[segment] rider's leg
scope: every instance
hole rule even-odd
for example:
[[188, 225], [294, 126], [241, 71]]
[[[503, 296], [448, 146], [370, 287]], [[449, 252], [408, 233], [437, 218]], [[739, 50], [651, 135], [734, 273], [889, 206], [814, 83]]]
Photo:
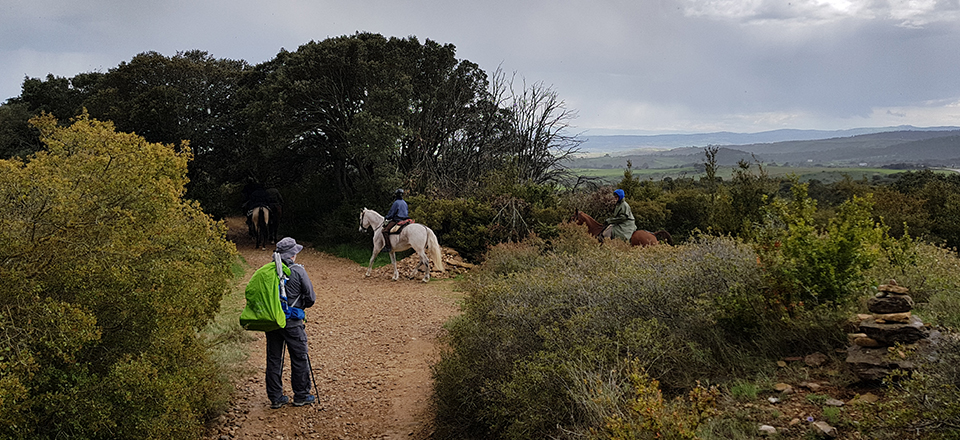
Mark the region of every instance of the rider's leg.
[[385, 252], [391, 252], [391, 247], [390, 236], [389, 231], [396, 225], [396, 221], [391, 221], [385, 225], [382, 230], [382, 234], [385, 242], [384, 247]]

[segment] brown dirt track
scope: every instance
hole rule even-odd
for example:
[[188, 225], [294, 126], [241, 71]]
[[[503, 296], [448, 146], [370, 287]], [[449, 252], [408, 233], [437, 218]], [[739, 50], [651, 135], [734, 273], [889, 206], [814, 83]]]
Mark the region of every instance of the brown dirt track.
[[[317, 304], [306, 311], [308, 339], [318, 402], [311, 406], [270, 409], [264, 386], [265, 342], [262, 333], [250, 333], [258, 338], [250, 344], [249, 370], [253, 373], [235, 382], [236, 392], [229, 409], [211, 429], [207, 438], [219, 440], [242, 439], [427, 439], [432, 434], [430, 400], [432, 387], [430, 366], [438, 357], [437, 337], [442, 333], [442, 324], [458, 312], [454, 282], [436, 273], [430, 283], [408, 279], [402, 267], [400, 281], [391, 281], [392, 271], [389, 267], [380, 268], [369, 278], [363, 277], [367, 268], [351, 261], [315, 251], [305, 242], [305, 247], [296, 260], [307, 269], [317, 295]], [[271, 259], [271, 250], [257, 250], [247, 236], [237, 231], [243, 227], [242, 219], [230, 219], [231, 237], [249, 266], [248, 275]], [[290, 397], [289, 365], [286, 361], [283, 375], [285, 393]]]

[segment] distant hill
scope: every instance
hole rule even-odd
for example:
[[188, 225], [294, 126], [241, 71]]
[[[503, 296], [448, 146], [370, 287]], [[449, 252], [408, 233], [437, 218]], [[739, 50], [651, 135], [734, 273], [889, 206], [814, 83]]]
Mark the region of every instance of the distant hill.
[[865, 128], [832, 131], [826, 130], [807, 130], [785, 129], [753, 133], [716, 132], [712, 133], [649, 135], [583, 135], [584, 143], [580, 146], [583, 153], [600, 153], [621, 154], [631, 152], [631, 150], [664, 150], [682, 147], [704, 147], [710, 145], [724, 146], [766, 144], [790, 141], [800, 141], [842, 138], [879, 133], [896, 132], [915, 132], [960, 130], [960, 127], [938, 127], [922, 128], [910, 126], [897, 126], [899, 127]]
[[[669, 149], [637, 148], [628, 148], [619, 152], [611, 151], [601, 157], [585, 157], [571, 160], [568, 165], [574, 168], [623, 168], [629, 159], [634, 168], [667, 168], [704, 162], [704, 148], [711, 145], [719, 147], [717, 158], [719, 165], [732, 165], [741, 160], [771, 164], [842, 166], [863, 166], [878, 167], [896, 164], [911, 164], [915, 166], [946, 167], [960, 167], [960, 127], [942, 127], [938, 129], [918, 129], [876, 132], [844, 137], [837, 136], [819, 139], [793, 140], [764, 143], [756, 142], [738, 145], [713, 143]], [[766, 136], [800, 135], [799, 131], [779, 130], [777, 135], [767, 131]], [[804, 136], [814, 134], [808, 131], [802, 131]], [[703, 135], [702, 139], [718, 139]], [[834, 134], [838, 132], [818, 132]]]

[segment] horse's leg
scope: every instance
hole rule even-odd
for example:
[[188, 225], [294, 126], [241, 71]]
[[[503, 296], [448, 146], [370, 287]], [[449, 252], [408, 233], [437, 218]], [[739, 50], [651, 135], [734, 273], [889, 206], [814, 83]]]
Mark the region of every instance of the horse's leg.
[[390, 251], [390, 256], [394, 271], [393, 281], [397, 281], [399, 278], [399, 273], [396, 258], [395, 251], [396, 250], [392, 247]]
[[381, 240], [378, 241], [378, 234], [375, 232], [373, 239], [373, 249], [367, 272], [366, 271], [365, 277], [369, 277], [372, 271], [372, 267], [375, 259], [383, 247], [382, 235], [380, 235]]
[[425, 251], [425, 245], [416, 250], [420, 257], [420, 264], [416, 266], [416, 269], [419, 270], [421, 265], [424, 267], [425, 273], [422, 279], [423, 282], [428, 282], [430, 279], [430, 263]]

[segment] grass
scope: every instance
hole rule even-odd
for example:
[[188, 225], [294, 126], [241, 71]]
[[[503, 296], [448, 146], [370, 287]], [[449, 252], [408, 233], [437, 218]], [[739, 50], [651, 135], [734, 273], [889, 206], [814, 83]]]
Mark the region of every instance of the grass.
[[249, 372], [245, 365], [249, 355], [247, 344], [254, 339], [252, 334], [241, 327], [238, 319], [246, 303], [244, 292], [244, 284], [248, 267], [246, 262], [239, 258], [231, 265], [231, 270], [234, 276], [234, 287], [222, 297], [219, 311], [211, 323], [206, 326], [200, 333], [200, 337], [208, 346], [208, 353], [226, 376], [225, 380], [228, 385], [232, 384], [232, 380]]
[[[826, 183], [841, 181], [846, 175], [855, 180], [866, 179], [871, 180], [876, 176], [884, 176], [904, 172], [903, 170], [897, 170], [877, 168], [845, 167], [794, 167], [772, 166], [765, 165], [764, 170], [772, 177], [783, 177], [789, 175], [796, 175], [801, 182], [816, 180]], [[659, 181], [666, 177], [675, 178], [695, 178], [704, 177], [706, 173], [698, 172], [694, 167], [679, 167], [677, 168], [638, 169], [631, 169], [632, 175], [642, 180], [650, 180]], [[598, 169], [577, 168], [569, 170], [577, 176], [596, 177], [609, 183], [619, 182], [623, 177], [623, 169]], [[734, 167], [726, 166], [718, 169], [718, 175], [728, 182], [732, 177]]]
[[[341, 258], [346, 258], [364, 266], [369, 264], [370, 257], [372, 250], [369, 246], [362, 246], [351, 243], [329, 246], [322, 246], [317, 249], [319, 250]], [[379, 253], [374, 262], [374, 268], [391, 264], [389, 254], [384, 252]], [[408, 250], [396, 253], [396, 257], [398, 261], [412, 254], [414, 250]]]
[[733, 398], [739, 401], [748, 401], [756, 399], [760, 390], [759, 386], [750, 382], [739, 381], [730, 388], [730, 393]]

